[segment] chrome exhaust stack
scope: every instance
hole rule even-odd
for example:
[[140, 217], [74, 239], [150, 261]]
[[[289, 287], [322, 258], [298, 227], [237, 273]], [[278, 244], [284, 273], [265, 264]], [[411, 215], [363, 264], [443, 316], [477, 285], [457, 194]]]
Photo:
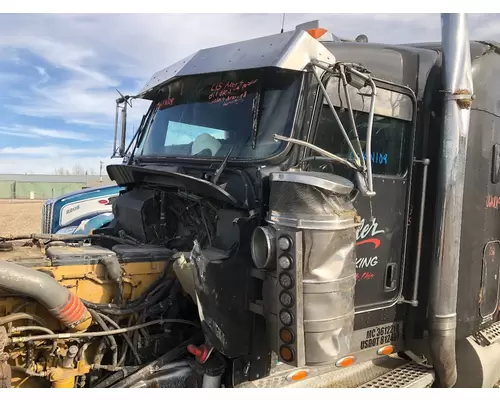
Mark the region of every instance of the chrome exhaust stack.
[[465, 172], [472, 94], [473, 90], [470, 49], [466, 14], [441, 14], [442, 28], [443, 75], [444, 97], [443, 120], [443, 141], [438, 163], [438, 189], [436, 197], [436, 216], [434, 230], [437, 235], [434, 240], [429, 301], [429, 326], [430, 354], [441, 387], [453, 387], [457, 381], [456, 342], [456, 312], [458, 289], [460, 239]]

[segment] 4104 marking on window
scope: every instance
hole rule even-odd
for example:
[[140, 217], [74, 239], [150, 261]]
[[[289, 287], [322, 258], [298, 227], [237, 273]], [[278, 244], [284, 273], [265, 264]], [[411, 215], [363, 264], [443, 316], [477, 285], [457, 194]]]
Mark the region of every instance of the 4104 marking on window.
[[[382, 153], [372, 152], [371, 157], [372, 163], [379, 164], [388, 164], [388, 154], [386, 153]], [[363, 153], [364, 158], [366, 161], [366, 155], [367, 154]]]

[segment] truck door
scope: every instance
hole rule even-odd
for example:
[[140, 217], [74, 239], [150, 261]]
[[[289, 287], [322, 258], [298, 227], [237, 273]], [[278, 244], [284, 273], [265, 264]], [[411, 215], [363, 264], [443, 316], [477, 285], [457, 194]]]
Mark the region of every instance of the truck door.
[[[357, 283], [355, 295], [356, 313], [390, 307], [396, 303], [401, 294], [406, 240], [407, 222], [408, 173], [411, 167], [411, 151], [413, 131], [413, 103], [411, 97], [391, 90], [378, 87], [372, 133], [372, 165], [374, 189], [376, 196], [371, 199], [358, 195], [355, 205], [362, 219], [361, 224], [357, 232], [357, 255], [356, 268]], [[320, 109], [313, 144], [345, 158], [349, 158], [349, 148], [329, 106], [324, 99]], [[354, 138], [353, 130], [342, 85], [337, 78], [330, 78], [326, 84], [328, 94], [349, 137]], [[364, 153], [370, 102], [370, 97], [360, 96], [358, 90], [350, 87], [349, 92], [358, 134]], [[314, 160], [309, 167], [315, 170], [328, 171], [348, 177], [351, 172], [340, 165]]]

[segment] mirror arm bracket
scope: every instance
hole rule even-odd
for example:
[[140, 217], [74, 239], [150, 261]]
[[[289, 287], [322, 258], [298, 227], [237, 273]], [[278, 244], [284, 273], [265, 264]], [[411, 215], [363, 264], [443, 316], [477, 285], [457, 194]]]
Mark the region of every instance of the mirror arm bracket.
[[[343, 125], [324, 86], [318, 73], [314, 67], [317, 67], [327, 72], [334, 74], [335, 72], [330, 65], [315, 60], [310, 63], [313, 66], [312, 71], [324, 96], [349, 147], [355, 158], [355, 162], [359, 168], [365, 172], [366, 182], [366, 190], [364, 194], [369, 197], [373, 197], [376, 194], [373, 189], [373, 181], [371, 153], [371, 145], [374, 115], [375, 109], [375, 101], [377, 93], [377, 89], [374, 81], [371, 76], [367, 73], [360, 72], [357, 65], [345, 63], [337, 63], [335, 67], [338, 69], [340, 77], [345, 85], [347, 83], [347, 79], [344, 80], [346, 71], [351, 74], [359, 78], [365, 82], [365, 86], [369, 86], [371, 89], [370, 97], [371, 97], [366, 136], [366, 144], [365, 148], [366, 154], [366, 163], [361, 161]], [[347, 92], [347, 88], [345, 88], [347, 101], [352, 124], [354, 125], [354, 118], [349, 96]], [[359, 139], [355, 128], [356, 138], [359, 144]], [[362, 152], [360, 157], [364, 158]]]

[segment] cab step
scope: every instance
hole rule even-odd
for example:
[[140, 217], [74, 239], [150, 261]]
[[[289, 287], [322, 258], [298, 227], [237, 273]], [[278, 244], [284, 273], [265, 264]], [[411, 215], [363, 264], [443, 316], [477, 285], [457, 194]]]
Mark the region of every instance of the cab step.
[[[236, 386], [240, 388], [380, 388], [422, 388], [429, 387], [434, 381], [434, 374], [432, 369], [398, 357], [394, 355], [365, 362], [345, 368], [339, 368], [332, 366], [305, 368], [296, 368], [276, 363], [268, 376], [250, 382], [246, 382]], [[299, 380], [292, 379], [294, 375], [302, 371], [306, 372], [306, 378]]]
[[361, 388], [426, 388], [431, 386], [434, 381], [435, 377], [433, 370], [413, 362], [409, 362], [401, 366], [388, 372], [358, 387]]
[[488, 346], [499, 341], [500, 339], [500, 321], [498, 321], [481, 330], [475, 335], [476, 339], [479, 343], [483, 345]]

